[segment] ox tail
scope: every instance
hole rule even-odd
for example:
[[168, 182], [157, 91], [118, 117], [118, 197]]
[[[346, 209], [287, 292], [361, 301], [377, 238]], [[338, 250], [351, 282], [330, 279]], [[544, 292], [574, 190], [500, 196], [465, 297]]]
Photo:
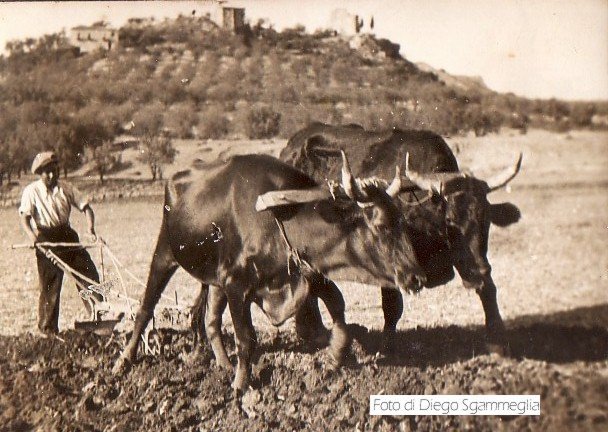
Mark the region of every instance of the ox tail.
[[205, 333], [204, 324], [204, 320], [206, 312], [206, 308], [208, 291], [208, 285], [202, 284], [200, 292], [191, 309], [191, 329], [193, 334], [194, 346], [196, 346], [203, 343]]
[[168, 207], [170, 209], [177, 200], [178, 196], [178, 190], [176, 182], [173, 180], [169, 180], [165, 187], [165, 198], [164, 196], [165, 211]]

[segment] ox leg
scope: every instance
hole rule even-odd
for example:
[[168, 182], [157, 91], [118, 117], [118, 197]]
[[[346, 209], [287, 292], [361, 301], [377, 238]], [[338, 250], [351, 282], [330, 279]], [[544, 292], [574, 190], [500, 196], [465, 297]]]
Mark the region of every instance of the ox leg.
[[113, 369], [114, 373], [120, 373], [126, 371], [130, 365], [134, 362], [137, 352], [139, 341], [153, 314], [154, 309], [159, 300], [161, 295], [169, 280], [176, 270], [178, 266], [171, 252], [166, 235], [164, 234], [165, 230], [161, 228], [161, 233], [159, 237], [153, 257], [143, 301], [136, 316], [133, 332], [125, 349], [119, 358]]
[[329, 350], [331, 356], [337, 366], [343, 364], [350, 351], [351, 343], [351, 337], [348, 331], [345, 319], [345, 304], [344, 299], [339, 289], [332, 281], [325, 278], [321, 275], [316, 275], [312, 281], [312, 294], [319, 297], [325, 304], [333, 321]]
[[381, 351], [386, 354], [391, 354], [395, 352], [396, 338], [396, 330], [397, 324], [403, 313], [403, 300], [401, 292], [398, 289], [390, 287], [381, 287], [382, 307], [384, 315], [384, 324], [382, 346]]
[[207, 304], [205, 317], [204, 318], [206, 334], [214, 354], [218, 366], [228, 369], [232, 367], [224, 346], [222, 339], [221, 325], [223, 312], [225, 311], [227, 304], [227, 298], [223, 291], [218, 287], [214, 286], [210, 286], [208, 295], [206, 300]]
[[238, 396], [248, 388], [252, 354], [257, 344], [257, 339], [253, 327], [251, 317], [251, 302], [245, 298], [243, 290], [233, 282], [226, 282], [226, 289], [228, 304], [234, 328], [237, 353], [237, 363], [236, 374], [232, 386]]
[[476, 290], [481, 300], [485, 314], [486, 328], [486, 344], [489, 351], [495, 353], [502, 355], [509, 355], [509, 349], [506, 337], [506, 330], [498, 308], [496, 297], [497, 291], [496, 287], [491, 279], [483, 284], [481, 288]]
[[309, 296], [299, 309], [295, 316], [296, 330], [297, 335], [307, 343], [311, 344], [314, 347], [325, 347], [329, 342], [329, 332], [323, 323], [318, 304], [318, 298], [314, 296]]

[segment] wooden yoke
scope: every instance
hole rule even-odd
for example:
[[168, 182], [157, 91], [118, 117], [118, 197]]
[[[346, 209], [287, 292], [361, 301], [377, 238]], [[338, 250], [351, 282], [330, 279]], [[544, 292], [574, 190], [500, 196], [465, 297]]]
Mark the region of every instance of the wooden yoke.
[[306, 203], [328, 198], [332, 196], [330, 191], [319, 188], [307, 189], [285, 190], [271, 191], [258, 196], [255, 206], [257, 212], [280, 206]]

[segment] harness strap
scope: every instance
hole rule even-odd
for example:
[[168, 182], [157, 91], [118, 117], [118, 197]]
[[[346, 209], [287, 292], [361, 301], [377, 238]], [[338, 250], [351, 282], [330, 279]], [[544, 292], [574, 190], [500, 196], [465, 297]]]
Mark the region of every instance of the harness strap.
[[292, 275], [291, 274], [290, 264], [292, 261], [301, 272], [303, 266], [307, 267], [311, 271], [316, 272], [309, 262], [302, 258], [301, 257], [297, 249], [293, 248], [286, 234], [283, 224], [280, 220], [275, 217], [275, 221], [278, 227], [282, 237], [286, 245], [288, 258], [288, 274]]
[[414, 204], [414, 202], [410, 202], [402, 201], [404, 205], [410, 206], [414, 206], [421, 205], [425, 203], [430, 200], [433, 196], [433, 192], [429, 190], [429, 192], [424, 198], [420, 199], [417, 196], [414, 192], [411, 192], [411, 196], [413, 196], [416, 201]]

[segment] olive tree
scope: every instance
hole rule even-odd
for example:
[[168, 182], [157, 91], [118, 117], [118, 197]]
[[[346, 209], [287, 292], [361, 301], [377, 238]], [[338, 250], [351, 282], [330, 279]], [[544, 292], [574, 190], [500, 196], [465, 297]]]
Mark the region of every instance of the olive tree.
[[144, 163], [149, 167], [153, 181], [163, 179], [163, 174], [162, 169], [163, 165], [169, 164], [173, 162], [178, 151], [173, 147], [171, 139], [166, 136], [154, 136], [146, 135], [141, 140], [138, 157], [137, 158], [140, 162]]
[[104, 177], [113, 167], [118, 160], [112, 150], [112, 140], [105, 140], [102, 144], [95, 146], [89, 146], [85, 147], [85, 160], [90, 164], [92, 169], [98, 174], [101, 184], [104, 184]]

